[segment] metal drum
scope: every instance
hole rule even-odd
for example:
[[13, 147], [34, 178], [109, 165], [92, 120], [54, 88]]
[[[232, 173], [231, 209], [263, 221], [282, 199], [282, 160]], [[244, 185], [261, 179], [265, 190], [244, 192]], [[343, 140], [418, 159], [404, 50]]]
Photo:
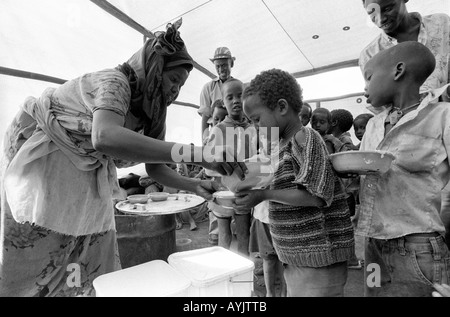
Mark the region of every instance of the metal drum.
[[128, 215], [116, 214], [115, 217], [119, 252], [122, 268], [126, 268], [154, 260], [162, 260], [167, 261], [168, 256], [176, 251], [176, 227], [175, 214], [161, 215]]

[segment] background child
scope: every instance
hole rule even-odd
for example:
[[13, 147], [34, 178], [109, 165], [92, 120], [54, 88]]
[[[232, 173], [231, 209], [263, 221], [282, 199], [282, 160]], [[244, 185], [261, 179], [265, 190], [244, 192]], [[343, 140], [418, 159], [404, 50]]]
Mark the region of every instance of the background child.
[[312, 108], [308, 103], [304, 102], [301, 110], [299, 114], [299, 116], [303, 125], [303, 126], [307, 126], [309, 123], [311, 119], [312, 113]]
[[[256, 130], [253, 126], [249, 124], [243, 113], [242, 106], [242, 100], [243, 84], [239, 79], [232, 78], [222, 84], [222, 94], [224, 103], [228, 114], [223, 121], [212, 128], [207, 144], [214, 147], [224, 145], [234, 145], [234, 153], [239, 157], [248, 158], [256, 154]], [[251, 214], [251, 208], [245, 210], [235, 211], [234, 216], [236, 227], [237, 249], [240, 254], [247, 256], [249, 255], [249, 242]], [[214, 203], [210, 203], [210, 207], [217, 218], [219, 230], [219, 238], [218, 245], [228, 249], [230, 249], [233, 235], [231, 227], [232, 217], [222, 217], [219, 212], [222, 207]], [[237, 142], [233, 139], [235, 134], [238, 135]], [[242, 138], [239, 131], [243, 132]], [[244, 134], [248, 134], [246, 138]]]
[[215, 101], [212, 106], [212, 125], [213, 127], [224, 120], [227, 115], [227, 110], [225, 107], [222, 99], [219, 99]]
[[[216, 126], [216, 125], [224, 120], [227, 114], [227, 111], [225, 107], [222, 99], [217, 99], [212, 105], [212, 118], [211, 116], [212, 122], [212, 127]], [[210, 209], [209, 216], [209, 233], [208, 242], [212, 245], [218, 245], [218, 236], [219, 232], [217, 219], [213, 212]], [[205, 128], [204, 133], [205, 135], [203, 139], [205, 145], [208, 141], [209, 130]], [[210, 177], [206, 175], [204, 169], [202, 169], [201, 175], [197, 176], [200, 178], [207, 178]], [[210, 205], [208, 202], [208, 206]]]
[[[244, 92], [244, 112], [260, 128], [260, 133], [264, 133], [272, 128], [279, 129], [279, 164], [270, 188], [246, 191], [237, 194], [236, 204], [238, 209], [246, 210], [264, 201], [269, 200], [269, 211], [270, 231], [278, 258], [285, 264], [284, 273], [287, 289], [287, 296], [343, 296], [347, 275], [347, 262], [354, 252], [354, 243], [353, 230], [342, 185], [332, 168], [325, 145], [319, 134], [312, 129], [303, 126], [298, 115], [302, 105], [302, 94], [300, 86], [293, 76], [282, 70], [274, 69], [263, 72], [254, 78]], [[271, 140], [272, 134], [267, 134], [267, 139]]]
[[381, 287], [365, 286], [365, 296], [431, 296], [434, 284], [449, 284], [449, 273], [450, 253], [444, 241], [445, 227], [440, 217], [441, 201], [441, 191], [449, 183], [450, 115], [450, 103], [438, 102], [440, 95], [446, 90], [447, 86], [432, 91], [420, 102], [419, 88], [434, 70], [436, 61], [432, 53], [424, 45], [414, 41], [400, 43], [376, 55], [365, 65], [366, 95], [368, 101], [375, 109], [387, 104], [393, 105], [370, 119], [361, 143], [360, 150], [378, 150], [391, 152], [396, 157], [387, 173], [381, 174], [368, 174], [363, 177], [360, 196], [361, 206], [357, 230], [358, 234], [366, 237], [365, 256], [365, 263], [375, 263], [379, 266]]
[[331, 126], [328, 132], [340, 140], [345, 146], [342, 147], [339, 152], [346, 150], [357, 150], [353, 142], [349, 131], [352, 127], [353, 123], [353, 118], [352, 114], [348, 110], [342, 109], [336, 109], [331, 111]]
[[332, 124], [332, 120], [331, 113], [328, 109], [324, 108], [317, 108], [312, 112], [311, 123], [312, 128], [318, 132], [322, 137], [325, 142], [329, 155], [343, 150], [347, 150], [347, 146], [343, 143], [337, 138], [330, 133], [330, 131]]
[[[351, 128], [353, 124], [353, 115], [348, 110], [342, 109], [336, 109], [331, 111], [331, 125], [328, 131], [331, 134], [340, 141], [343, 145], [339, 145], [340, 148], [335, 148], [335, 152], [340, 152], [352, 150], [356, 150], [357, 148], [353, 143], [350, 133], [348, 132]], [[348, 194], [347, 201], [351, 217], [355, 216], [356, 212], [356, 201], [357, 189], [352, 186], [352, 183], [357, 180], [354, 178], [342, 178], [346, 193]], [[348, 267], [351, 269], [362, 269], [362, 261], [357, 258], [355, 253], [351, 260], [348, 261]]]
[[[353, 126], [355, 134], [359, 141], [361, 141], [365, 132], [367, 123], [368, 123], [369, 119], [373, 117], [375, 115], [368, 113], [358, 115], [353, 122]], [[358, 149], [360, 148], [360, 144], [356, 145], [357, 150]]]

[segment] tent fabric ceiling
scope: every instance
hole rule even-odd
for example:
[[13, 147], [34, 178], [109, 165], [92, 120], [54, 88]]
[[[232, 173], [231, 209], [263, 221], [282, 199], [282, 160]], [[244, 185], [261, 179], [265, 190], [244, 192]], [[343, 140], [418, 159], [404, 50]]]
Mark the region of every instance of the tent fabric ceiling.
[[[181, 33], [187, 44], [190, 53], [199, 64], [214, 73], [213, 65], [209, 60], [217, 46], [228, 46], [236, 58], [236, 63], [243, 65], [235, 75], [246, 82], [262, 70], [274, 67], [297, 73], [358, 59], [359, 53], [379, 32], [369, 19], [360, 0], [213, 0], [209, 1], [193, 0], [148, 1], [144, 0], [108, 0], [114, 5], [149, 30], [154, 31], [164, 29], [165, 23], [172, 22], [181, 16], [183, 20]], [[450, 13], [450, 0], [410, 0], [407, 5], [409, 11], [416, 11], [426, 14], [441, 12]]]
[[[329, 65], [357, 60], [360, 50], [380, 32], [369, 20], [360, 0], [123, 0], [108, 0], [108, 3], [116, 7], [150, 32], [164, 30], [167, 23], [183, 18], [183, 25], [180, 30], [190, 53], [198, 64], [215, 75], [215, 69], [210, 59], [218, 46], [228, 46], [237, 59], [231, 75], [247, 82], [264, 69], [280, 68], [294, 74], [315, 71]], [[125, 61], [143, 45], [143, 35], [107, 12], [90, 0], [0, 0], [0, 67], [4, 67], [38, 73], [63, 79], [75, 78], [85, 73], [116, 66]], [[54, 86], [47, 83], [0, 75], [0, 102], [4, 105], [18, 106], [25, 97], [37, 94], [43, 86]], [[321, 79], [320, 85], [326, 88], [320, 90], [320, 96], [310, 96], [311, 89], [306, 89], [305, 98], [326, 98], [336, 82], [340, 84], [340, 90], [334, 96], [360, 92], [365, 88], [358, 68], [354, 67], [340, 70], [343, 75], [331, 83]], [[201, 88], [211, 77], [194, 68], [177, 101], [198, 105]], [[438, 12], [450, 13], [450, 0], [410, 0], [407, 4], [408, 10], [428, 14]], [[198, 139], [199, 119], [195, 109], [184, 107], [183, 114], [186, 129], [179, 136]], [[0, 136], [16, 108], [2, 106], [3, 115], [0, 119]], [[172, 117], [182, 112], [181, 107], [171, 109]], [[353, 97], [351, 104], [363, 108], [365, 102], [356, 104]], [[182, 120], [177, 119], [175, 124], [181, 126]], [[304, 78], [298, 78], [303, 88]]]
[[[316, 70], [333, 64], [357, 60], [360, 50], [380, 32], [369, 20], [360, 0], [150, 0], [109, 0], [109, 2], [145, 28], [153, 32], [165, 29], [166, 24], [182, 17], [183, 25], [180, 31], [190, 53], [198, 64], [215, 74], [215, 69], [210, 60], [216, 47], [228, 46], [237, 60], [232, 74], [246, 83], [263, 69], [280, 68], [293, 73]], [[88, 0], [41, 0], [37, 2], [30, 0], [1, 0], [0, 5], [0, 44], [8, 49], [0, 50], [0, 66], [14, 68], [66, 79], [73, 78], [83, 73], [114, 66], [127, 60], [142, 44], [143, 36]], [[194, 70], [177, 100], [198, 106], [200, 90], [210, 77], [199, 71]], [[409, 10], [427, 14], [435, 12], [450, 12], [450, 0], [410, 0], [407, 4]]]

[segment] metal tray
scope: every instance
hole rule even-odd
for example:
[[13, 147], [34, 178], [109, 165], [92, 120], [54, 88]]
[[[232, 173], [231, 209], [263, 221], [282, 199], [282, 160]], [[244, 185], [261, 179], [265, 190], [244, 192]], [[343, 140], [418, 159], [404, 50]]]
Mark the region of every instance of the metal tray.
[[[197, 195], [191, 194], [170, 194], [167, 200], [155, 202], [150, 200], [145, 204], [133, 204], [126, 200], [118, 202], [115, 206], [120, 212], [127, 214], [147, 216], [150, 215], [163, 215], [179, 213], [185, 211], [189, 210], [198, 206], [205, 202], [204, 198]], [[144, 205], [146, 210], [137, 210], [135, 205]]]

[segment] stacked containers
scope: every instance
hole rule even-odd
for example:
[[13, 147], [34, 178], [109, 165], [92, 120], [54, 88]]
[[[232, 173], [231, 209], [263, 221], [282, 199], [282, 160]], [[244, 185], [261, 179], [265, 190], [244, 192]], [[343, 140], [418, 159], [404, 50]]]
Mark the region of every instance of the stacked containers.
[[226, 249], [221, 247], [210, 247], [201, 249], [174, 253], [168, 256], [168, 263], [178, 272], [182, 274], [190, 280], [191, 284], [188, 290], [188, 297], [251, 297], [253, 289], [253, 275], [254, 265], [253, 261]]
[[161, 260], [154, 260], [149, 262], [99, 276], [93, 281], [93, 285], [96, 292], [96, 297], [188, 297], [188, 288], [191, 284], [190, 280], [177, 271], [166, 262]]

